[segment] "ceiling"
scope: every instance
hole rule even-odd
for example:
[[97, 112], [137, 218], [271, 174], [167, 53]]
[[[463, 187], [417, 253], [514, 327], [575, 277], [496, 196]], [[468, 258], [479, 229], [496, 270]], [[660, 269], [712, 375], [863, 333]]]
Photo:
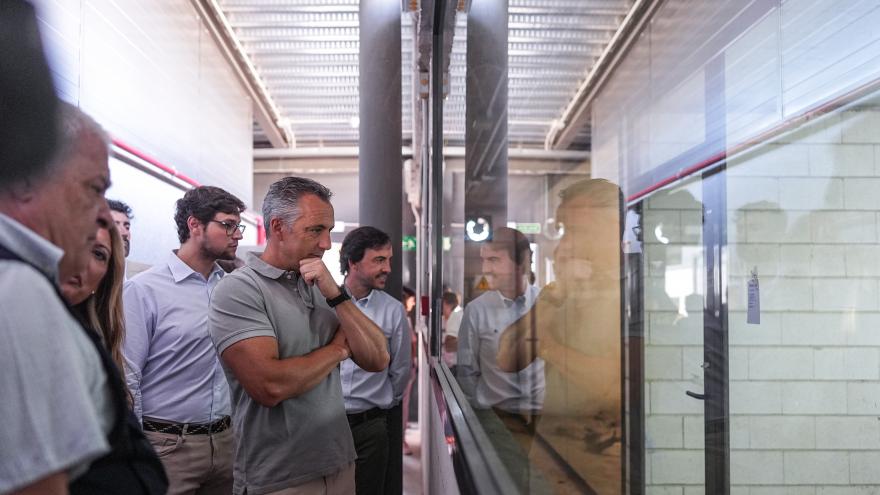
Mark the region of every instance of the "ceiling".
[[[219, 0], [220, 8], [282, 118], [293, 132], [296, 146], [302, 148], [356, 146], [358, 141], [358, 0]], [[542, 148], [554, 122], [558, 121], [631, 8], [634, 0], [509, 0], [508, 28], [509, 86], [508, 127], [510, 148]], [[464, 143], [467, 14], [458, 13], [450, 65], [450, 87], [444, 110], [446, 142], [452, 146]], [[412, 131], [412, 81], [415, 14], [405, 12], [402, 16], [402, 121], [404, 145], [409, 145]], [[589, 126], [580, 130], [568, 149], [589, 149]], [[269, 140], [255, 123], [254, 147], [270, 147]]]

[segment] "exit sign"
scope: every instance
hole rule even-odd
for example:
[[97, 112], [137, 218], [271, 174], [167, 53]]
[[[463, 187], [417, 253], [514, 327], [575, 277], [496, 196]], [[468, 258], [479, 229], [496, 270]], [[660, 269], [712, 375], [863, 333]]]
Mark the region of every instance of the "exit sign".
[[417, 246], [416, 237], [407, 235], [402, 237], [402, 247], [403, 251], [415, 251]]
[[509, 222], [507, 226], [518, 230], [524, 234], [541, 234], [541, 223], [517, 222]]

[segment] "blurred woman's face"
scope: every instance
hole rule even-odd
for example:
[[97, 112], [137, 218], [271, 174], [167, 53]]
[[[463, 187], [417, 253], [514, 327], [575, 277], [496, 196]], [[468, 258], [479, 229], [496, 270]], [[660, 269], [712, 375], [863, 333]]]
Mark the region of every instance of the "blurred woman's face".
[[101, 281], [107, 272], [112, 248], [109, 230], [105, 228], [99, 228], [89, 254], [87, 267], [82, 271], [62, 282], [61, 290], [63, 295], [69, 304], [74, 305], [80, 304], [96, 291]]

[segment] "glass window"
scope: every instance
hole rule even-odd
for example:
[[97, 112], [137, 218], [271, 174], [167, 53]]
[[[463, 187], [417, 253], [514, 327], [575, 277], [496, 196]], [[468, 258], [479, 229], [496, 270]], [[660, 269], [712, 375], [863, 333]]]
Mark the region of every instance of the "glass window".
[[[880, 163], [880, 31], [869, 27], [880, 13], [876, 2], [707, 2], [668, 0], [660, 7], [591, 104], [592, 121], [581, 130], [591, 154], [576, 158], [520, 151], [529, 146], [528, 133], [518, 134], [505, 159], [487, 153], [447, 159], [445, 207], [450, 248], [444, 260], [444, 282], [459, 299], [445, 313], [444, 357], [506, 473], [523, 493], [854, 493], [880, 490], [875, 465], [880, 456], [880, 277]], [[511, 114], [534, 82], [516, 83], [526, 51], [510, 49], [508, 101]], [[514, 119], [487, 112], [457, 129], [513, 133]], [[529, 46], [546, 57], [566, 58], [563, 43]], [[546, 115], [557, 115], [560, 107], [548, 98]], [[504, 95], [504, 79], [487, 94]], [[465, 105], [486, 104], [469, 96]]]

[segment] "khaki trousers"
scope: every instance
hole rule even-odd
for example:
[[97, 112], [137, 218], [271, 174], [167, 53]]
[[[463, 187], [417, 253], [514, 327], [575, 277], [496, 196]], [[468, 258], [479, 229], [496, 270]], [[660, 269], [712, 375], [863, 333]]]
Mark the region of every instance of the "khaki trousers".
[[180, 435], [149, 431], [144, 432], [156, 451], [166, 471], [169, 481], [168, 495], [231, 495], [233, 483], [232, 456], [233, 452], [233, 433], [231, 427], [222, 432], [209, 435]]
[[355, 464], [353, 463], [333, 474], [311, 480], [302, 484], [267, 494], [270, 495], [354, 495], [356, 491], [355, 484]]

